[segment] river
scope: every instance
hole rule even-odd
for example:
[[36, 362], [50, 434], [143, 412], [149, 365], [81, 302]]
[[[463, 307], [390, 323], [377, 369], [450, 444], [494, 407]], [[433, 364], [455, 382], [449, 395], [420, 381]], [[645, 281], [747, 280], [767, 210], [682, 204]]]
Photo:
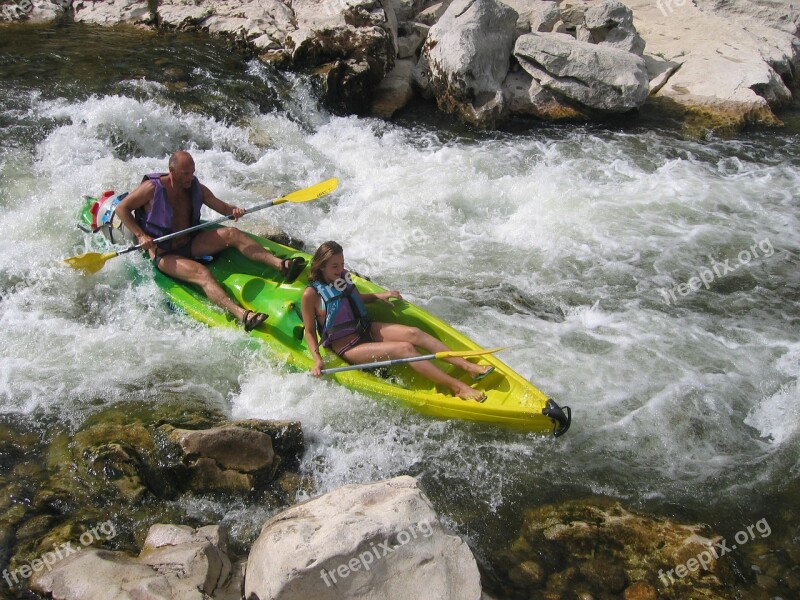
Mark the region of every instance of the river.
[[[800, 450], [800, 341], [800, 166], [798, 117], [789, 115], [785, 129], [745, 132], [735, 139], [686, 139], [676, 130], [643, 123], [619, 126], [517, 124], [512, 131], [476, 132], [418, 109], [392, 122], [331, 114], [318, 105], [307, 80], [274, 72], [203, 37], [75, 26], [5, 27], [0, 35], [0, 407], [3, 423], [58, 423], [73, 428], [102, 407], [170, 394], [190, 395], [236, 418], [300, 419], [309, 444], [304, 466], [322, 491], [407, 473], [418, 477], [445, 522], [468, 541], [490, 581], [494, 550], [514, 538], [525, 506], [602, 494], [648, 513], [704, 522], [729, 535], [762, 518], [774, 519], [773, 530], [794, 531]], [[171, 150], [190, 149], [201, 180], [222, 197], [245, 207], [333, 176], [341, 187], [332, 197], [303, 205], [285, 205], [247, 217], [251, 224], [275, 223], [312, 249], [329, 238], [343, 243], [348, 264], [449, 322], [485, 346], [510, 345], [501, 358], [575, 415], [570, 432], [559, 440], [468, 423], [439, 421], [295, 372], [250, 346], [240, 331], [208, 329], [170, 311], [152, 281], [127, 275], [146, 266], [139, 257], [119, 258], [88, 279], [63, 265], [62, 258], [96, 248], [74, 224], [82, 196], [131, 189], [145, 172], [164, 169]], [[187, 510], [221, 519], [241, 538], [248, 538], [266, 515], [256, 507], [229, 506], [187, 500]]]

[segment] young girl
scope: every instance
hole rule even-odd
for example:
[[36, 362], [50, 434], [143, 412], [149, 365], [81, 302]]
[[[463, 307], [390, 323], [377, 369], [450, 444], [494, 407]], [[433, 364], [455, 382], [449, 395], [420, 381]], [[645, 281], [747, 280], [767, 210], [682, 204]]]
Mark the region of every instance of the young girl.
[[[319, 376], [324, 366], [320, 353], [317, 331], [321, 333], [321, 343], [351, 364], [361, 364], [380, 360], [412, 357], [420, 355], [416, 347], [424, 348], [429, 354], [450, 350], [442, 342], [417, 328], [398, 324], [371, 322], [363, 304], [378, 300], [389, 303], [390, 298], [403, 299], [396, 290], [373, 294], [359, 294], [344, 266], [343, 248], [337, 243], [329, 240], [318, 248], [311, 263], [309, 278], [310, 284], [305, 290], [302, 298], [302, 311], [306, 342], [314, 360], [313, 375]], [[446, 374], [429, 361], [409, 362], [412, 368], [437, 384], [445, 385], [456, 395], [463, 399], [481, 402], [487, 398], [484, 393]], [[467, 371], [476, 382], [489, 374], [494, 368], [490, 366], [480, 366], [461, 358], [448, 358], [447, 361]]]

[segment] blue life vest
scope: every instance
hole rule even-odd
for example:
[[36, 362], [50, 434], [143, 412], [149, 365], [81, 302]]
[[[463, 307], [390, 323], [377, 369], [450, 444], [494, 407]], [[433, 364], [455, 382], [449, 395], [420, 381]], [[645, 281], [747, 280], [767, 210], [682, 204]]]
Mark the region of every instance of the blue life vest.
[[[153, 198], [148, 212], [144, 207], [135, 211], [135, 218], [140, 227], [149, 235], [153, 237], [159, 237], [173, 233], [173, 212], [167, 198], [166, 190], [161, 182], [161, 178], [166, 173], [151, 173], [144, 176], [143, 182], [148, 180], [153, 182], [155, 186]], [[200, 221], [200, 213], [203, 203], [203, 192], [198, 179], [194, 176], [191, 188], [192, 208], [192, 216], [190, 226], [198, 225]]]
[[361, 335], [370, 328], [369, 317], [364, 303], [351, 280], [347, 272], [344, 277], [346, 284], [343, 290], [341, 285], [327, 284], [316, 281], [310, 283], [322, 299], [326, 313], [324, 324], [318, 327], [323, 347], [330, 347], [334, 341], [355, 334]]

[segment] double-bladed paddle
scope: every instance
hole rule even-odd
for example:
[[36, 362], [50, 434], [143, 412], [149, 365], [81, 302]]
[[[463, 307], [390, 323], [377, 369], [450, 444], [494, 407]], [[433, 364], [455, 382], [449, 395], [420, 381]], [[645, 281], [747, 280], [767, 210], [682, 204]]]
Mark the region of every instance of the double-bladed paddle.
[[497, 352], [506, 349], [506, 347], [498, 347], [500, 348], [460, 351], [444, 351], [432, 354], [403, 358], [344, 366], [321, 370], [321, 374], [329, 374], [346, 371], [355, 370], [359, 370], [428, 360], [462, 357], [478, 356]]
[[[312, 201], [335, 190], [338, 185], [338, 179], [332, 178], [315, 185], [293, 192], [285, 196], [275, 199], [245, 210], [243, 216], [273, 206], [288, 202], [301, 203]], [[99, 253], [93, 252], [65, 259], [66, 264], [75, 269], [81, 269], [89, 273], [94, 273], [100, 270], [109, 259], [140, 249], [143, 244], [139, 244], [123, 250], [106, 253]], [[208, 227], [234, 218], [231, 214], [208, 222], [203, 223], [154, 239], [153, 242], [158, 243], [166, 241], [200, 229]]]

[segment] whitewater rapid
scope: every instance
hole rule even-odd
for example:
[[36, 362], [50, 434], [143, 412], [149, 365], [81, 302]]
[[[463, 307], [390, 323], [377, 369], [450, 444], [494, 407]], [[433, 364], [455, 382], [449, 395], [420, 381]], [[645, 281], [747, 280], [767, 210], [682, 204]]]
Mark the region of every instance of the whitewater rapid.
[[[740, 141], [689, 141], [667, 131], [615, 131], [586, 127], [542, 128], [520, 133], [480, 133], [330, 115], [309, 101], [310, 92], [298, 78], [285, 110], [244, 110], [241, 118], [228, 120], [170, 102], [159, 85], [130, 80], [123, 91], [64, 99], [32, 94], [5, 106], [4, 120], [38, 124], [30, 135], [21, 133], [0, 152], [0, 412], [53, 419], [76, 426], [101, 405], [178, 396], [198, 400], [238, 418], [300, 419], [309, 442], [304, 467], [323, 491], [409, 472], [420, 477], [438, 503], [494, 514], [541, 500], [602, 492], [637, 503], [659, 501], [710, 516], [720, 504], [736, 508], [798, 473], [800, 344], [797, 340], [800, 161], [796, 134], [753, 134]], [[132, 189], [146, 172], [165, 169], [168, 153], [179, 148], [193, 152], [199, 178], [224, 200], [246, 207], [334, 176], [341, 181], [337, 194], [312, 203], [279, 207], [247, 217], [245, 229], [272, 222], [306, 243], [307, 251], [330, 238], [342, 243], [350, 267], [401, 293], [486, 346], [509, 345], [501, 358], [547, 394], [574, 410], [572, 430], [558, 441], [481, 425], [433, 420], [390, 402], [361, 396], [330, 383], [289, 371], [236, 330], [209, 329], [171, 311], [148, 276], [149, 265], [136, 255], [117, 259], [90, 278], [66, 267], [61, 259], [97, 248], [74, 224], [82, 196]], [[696, 287], [693, 277], [727, 259], [738, 267]], [[244, 509], [229, 516], [237, 526], [255, 517]], [[455, 509], [444, 514], [459, 528]], [[252, 66], [252, 77], [270, 77]]]

